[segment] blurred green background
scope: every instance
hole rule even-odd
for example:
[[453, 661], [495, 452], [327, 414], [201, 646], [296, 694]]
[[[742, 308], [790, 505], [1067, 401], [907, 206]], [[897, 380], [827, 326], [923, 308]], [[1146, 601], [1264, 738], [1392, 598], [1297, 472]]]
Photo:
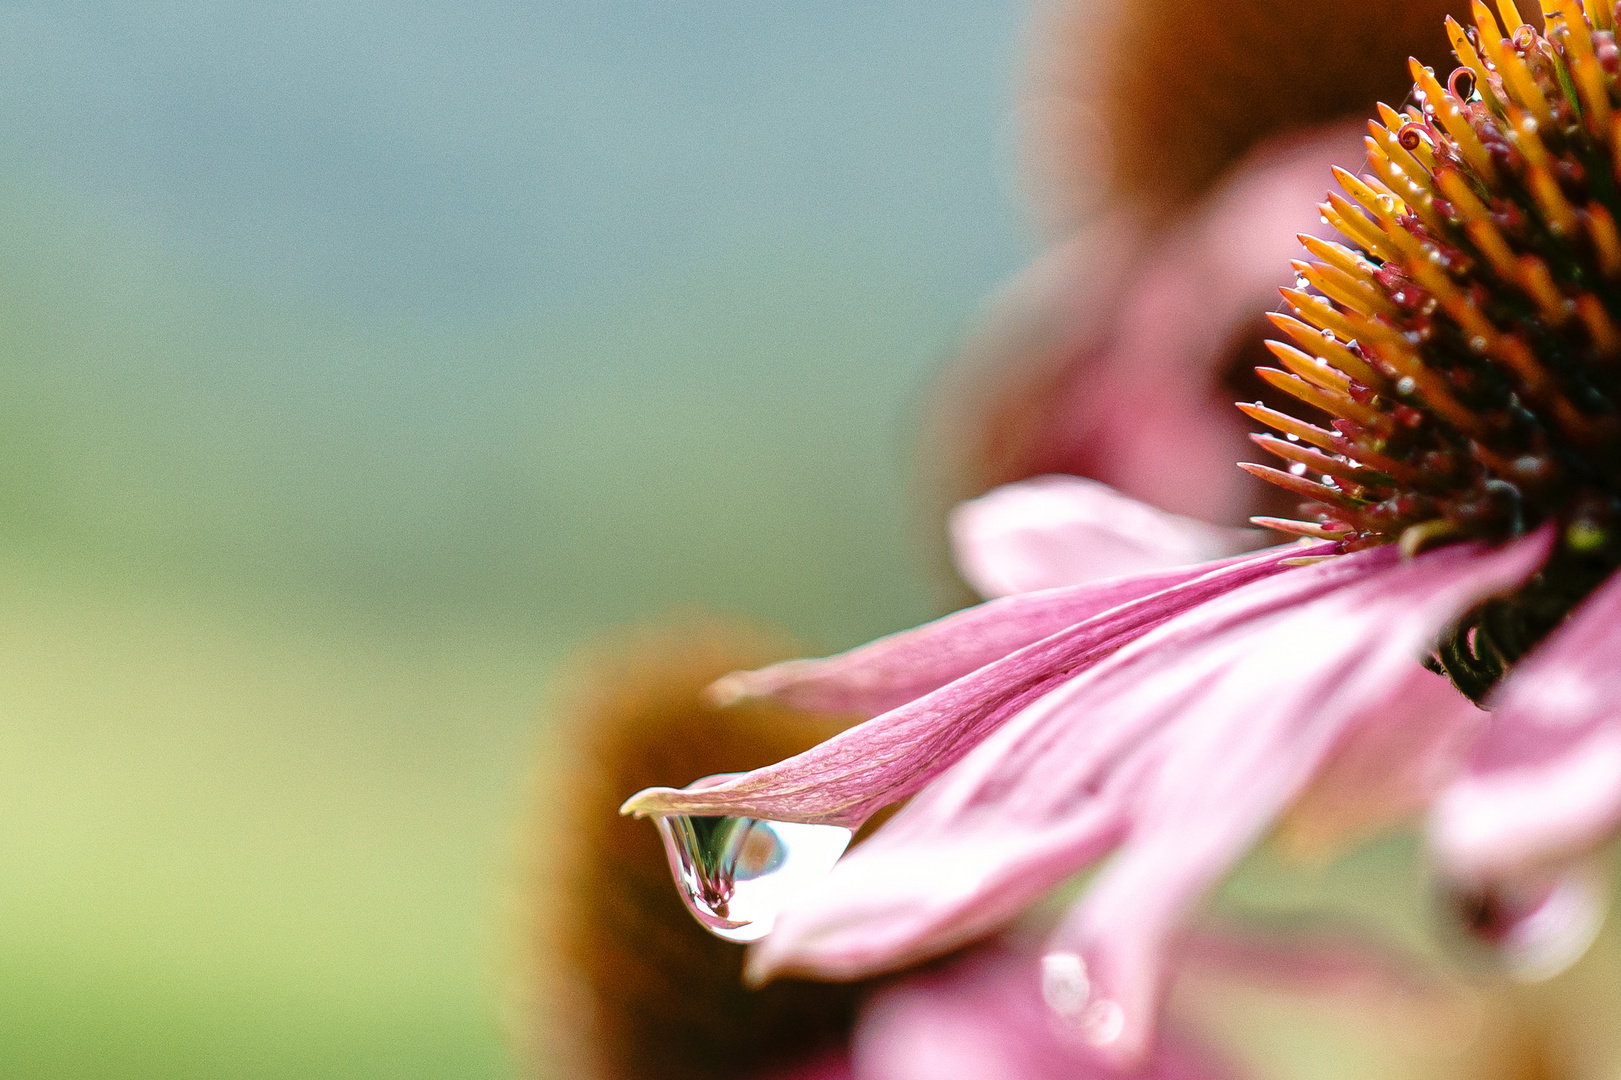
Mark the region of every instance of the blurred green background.
[[909, 423], [919, 395], [981, 297], [1023, 260], [1008, 125], [1021, 5], [901, 0], [776, 5], [662, 0], [0, 4], [0, 883], [0, 1077], [504, 1077], [515, 1069], [501, 1034], [502, 982], [512, 961], [503, 922], [549, 671], [565, 650], [605, 625], [700, 603], [771, 619], [830, 649], [912, 622], [932, 608], [904, 499]]

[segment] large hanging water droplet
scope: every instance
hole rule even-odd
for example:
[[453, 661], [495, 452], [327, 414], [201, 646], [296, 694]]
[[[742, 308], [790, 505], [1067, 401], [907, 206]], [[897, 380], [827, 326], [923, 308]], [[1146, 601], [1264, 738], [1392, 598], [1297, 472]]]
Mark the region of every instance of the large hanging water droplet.
[[1609, 908], [1609, 892], [1601, 876], [1590, 867], [1577, 867], [1552, 878], [1448, 889], [1446, 902], [1478, 954], [1482, 950], [1511, 975], [1524, 981], [1541, 981], [1559, 974], [1581, 958], [1595, 939]]
[[678, 889], [694, 917], [715, 935], [735, 942], [753, 942], [772, 930], [778, 914], [798, 895], [827, 875], [851, 841], [851, 830], [837, 826], [782, 822], [751, 818], [676, 815], [656, 819]]

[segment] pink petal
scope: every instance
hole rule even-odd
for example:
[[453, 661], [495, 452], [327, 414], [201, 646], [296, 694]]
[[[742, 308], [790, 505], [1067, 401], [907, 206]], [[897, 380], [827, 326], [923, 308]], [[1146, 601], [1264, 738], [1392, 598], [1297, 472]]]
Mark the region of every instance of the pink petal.
[[1224, 528], [1165, 512], [1121, 494], [1103, 483], [1075, 476], [1051, 475], [1008, 485], [956, 507], [949, 519], [957, 565], [964, 579], [983, 596], [994, 597], [1071, 585], [1202, 562], [1252, 549], [1262, 537], [1257, 531]]
[[[869, 840], [842, 859], [822, 885], [782, 915], [775, 932], [750, 953], [750, 978], [791, 971], [836, 978], [854, 978], [921, 959], [984, 933], [1010, 918], [1054, 885], [1121, 842], [1131, 823], [1122, 801], [1152, 773], [1154, 757], [1136, 751], [1163, 717], [1132, 712], [1132, 688], [1154, 708], [1173, 708], [1231, 660], [1226, 651], [1197, 648], [1227, 630], [1330, 592], [1347, 581], [1383, 571], [1392, 553], [1369, 552], [1275, 575], [1188, 611], [1077, 678], [1068, 675], [985, 740]], [[1104, 701], [1088, 715], [1086, 689], [1111, 672], [1124, 672], [1128, 687], [1117, 702]], [[1152, 676], [1133, 680], [1130, 673], [1153, 664]]]
[[[792, 660], [755, 671], [735, 672], [717, 681], [709, 693], [723, 705], [749, 698], [768, 698], [811, 712], [874, 715], [899, 707], [1033, 643], [1124, 604], [1182, 585], [1229, 565], [1268, 554], [1258, 553], [1127, 577], [995, 599], [826, 659]], [[1302, 546], [1275, 548], [1273, 558], [1311, 554]]]
[[1351, 730], [1280, 824], [1278, 840], [1294, 857], [1324, 859], [1399, 822], [1418, 816], [1462, 769], [1471, 745], [1483, 729], [1488, 715], [1456, 690], [1447, 679], [1414, 663], [1386, 708]]
[[1488, 552], [1466, 544], [1421, 556], [1249, 629], [1223, 645], [1243, 654], [1202, 693], [1201, 708], [1176, 724], [1151, 785], [1136, 801], [1132, 836], [1054, 938], [1055, 948], [1072, 948], [1091, 958], [1100, 992], [1122, 1005], [1127, 1021], [1111, 1049], [1123, 1061], [1140, 1057], [1149, 1045], [1165, 978], [1165, 950], [1191, 906], [1242, 854], [1303, 788], [1350, 728], [1390, 707], [1419, 654], [1449, 621], [1479, 600], [1519, 584], [1545, 560], [1549, 537], [1544, 534]]
[[1462, 878], [1494, 877], [1524, 869], [1534, 864], [1561, 861], [1599, 844], [1621, 824], [1621, 614], [1621, 580], [1613, 575], [1576, 609], [1564, 624], [1510, 673], [1497, 693], [1491, 722], [1477, 746], [1466, 776], [1449, 787], [1435, 807], [1431, 823], [1431, 840], [1443, 863]]
[[1441, 549], [1399, 564], [1392, 549], [1366, 551], [1258, 581], [1174, 618], [1022, 710], [840, 863], [826, 881], [782, 914], [776, 930], [751, 955], [751, 978], [787, 971], [850, 977], [913, 961], [977, 935], [1010, 917], [1054, 884], [1123, 841], [1124, 845], [1057, 939], [1061, 947], [1086, 955], [1102, 994], [1123, 1008], [1125, 1023], [1109, 1051], [1121, 1060], [1139, 1058], [1147, 1047], [1162, 983], [1166, 941], [1192, 903], [1299, 791], [1352, 725], [1387, 701], [1439, 628], [1479, 598], [1520, 582], [1545, 558], [1548, 537], [1540, 535], [1490, 553], [1470, 544]]
[[624, 813], [730, 815], [857, 827], [881, 807], [911, 796], [1033, 700], [1173, 616], [1251, 582], [1277, 573], [1282, 560], [1318, 549], [1288, 546], [1222, 565], [1183, 582], [1111, 608], [1027, 646], [896, 709], [854, 727], [797, 756], [718, 785], [689, 790], [650, 788], [631, 797], [621, 809]]
[[[1123, 1075], [1101, 1060], [1075, 1030], [1059, 1022], [1043, 1004], [1035, 956], [992, 948], [957, 961], [943, 971], [912, 977], [879, 994], [863, 1013], [854, 1038], [854, 1080], [1100, 1080]], [[1235, 1076], [1233, 1070], [1208, 1051], [1174, 1035], [1165, 1040], [1142, 1070], [1129, 1073], [1145, 1080], [1213, 1080]]]

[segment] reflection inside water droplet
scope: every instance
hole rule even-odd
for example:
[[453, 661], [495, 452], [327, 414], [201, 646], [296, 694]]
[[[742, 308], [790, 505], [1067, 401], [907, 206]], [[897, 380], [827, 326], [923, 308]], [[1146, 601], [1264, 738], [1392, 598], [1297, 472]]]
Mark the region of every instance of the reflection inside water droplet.
[[1123, 1031], [1125, 1023], [1124, 1011], [1120, 1005], [1112, 1000], [1100, 999], [1089, 1004], [1082, 1015], [1080, 1022], [1084, 1037], [1095, 1046], [1106, 1046], [1118, 1040]]
[[1586, 867], [1569, 870], [1555, 878], [1450, 888], [1445, 899], [1466, 937], [1515, 977], [1525, 981], [1541, 981], [1560, 974], [1584, 955], [1602, 926], [1609, 904], [1609, 892], [1598, 873]]
[[1041, 959], [1041, 988], [1044, 1001], [1055, 1014], [1066, 1021], [1076, 1021], [1081, 1017], [1090, 998], [1090, 981], [1083, 958], [1072, 952], [1049, 953]]
[[731, 941], [752, 942], [770, 933], [777, 916], [796, 896], [825, 876], [848, 846], [852, 831], [838, 826], [791, 823], [741, 817], [677, 816], [656, 819], [679, 891], [696, 919], [714, 934]]

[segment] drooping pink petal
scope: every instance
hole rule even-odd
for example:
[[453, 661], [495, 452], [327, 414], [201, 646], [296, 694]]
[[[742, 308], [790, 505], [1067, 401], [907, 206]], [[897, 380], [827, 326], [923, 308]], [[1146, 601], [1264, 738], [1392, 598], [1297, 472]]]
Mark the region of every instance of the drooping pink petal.
[[1353, 724], [1384, 706], [1443, 624], [1474, 602], [1523, 580], [1546, 557], [1547, 537], [1540, 534], [1490, 552], [1464, 544], [1400, 562], [1389, 548], [1362, 552], [1255, 582], [1174, 618], [1022, 710], [840, 863], [822, 884], [782, 914], [774, 933], [754, 948], [749, 974], [756, 979], [787, 971], [846, 978], [902, 964], [958, 944], [1009, 918], [1057, 882], [1124, 841], [1124, 846], [1057, 937], [1058, 947], [1086, 957], [1101, 997], [1120, 1006], [1123, 1019], [1109, 1051], [1123, 1061], [1146, 1051], [1162, 984], [1166, 942], [1189, 907], [1303, 787]]
[[[1239, 561], [1257, 557], [1252, 554], [1165, 569], [1132, 576], [998, 598], [828, 658], [786, 661], [759, 670], [735, 672], [717, 681], [709, 693], [723, 705], [750, 698], [769, 698], [805, 711], [872, 716], [899, 707], [1033, 643], [1124, 604], [1179, 586]], [[1304, 556], [1314, 550], [1299, 545], [1275, 549], [1275, 557]]]
[[1053, 939], [1057, 948], [1074, 948], [1090, 958], [1102, 994], [1122, 1005], [1126, 1021], [1111, 1049], [1122, 1061], [1141, 1057], [1150, 1043], [1165, 976], [1165, 948], [1190, 908], [1301, 791], [1350, 729], [1390, 708], [1421, 653], [1449, 621], [1482, 599], [1518, 585], [1546, 559], [1549, 537], [1545, 532], [1488, 553], [1468, 544], [1431, 552], [1250, 628], [1244, 639], [1225, 642], [1246, 658], [1222, 671], [1166, 740], [1152, 783], [1134, 800], [1132, 836]]
[[1289, 546], [1223, 564], [1194, 578], [1115, 606], [1016, 651], [909, 703], [849, 729], [802, 754], [718, 785], [692, 790], [652, 788], [634, 795], [621, 808], [624, 813], [728, 815], [857, 827], [881, 807], [913, 795], [1029, 703], [1174, 616], [1268, 576], [1295, 578], [1295, 573], [1279, 574], [1280, 562], [1318, 548]]
[[1095, 480], [1066, 475], [1050, 475], [1004, 486], [958, 506], [951, 514], [950, 527], [957, 566], [965, 580], [983, 596], [994, 597], [1067, 586], [1203, 562], [1255, 548], [1262, 535], [1256, 531], [1226, 528], [1168, 513], [1128, 497]]
[[1351, 730], [1279, 825], [1278, 841], [1290, 856], [1321, 861], [1395, 824], [1419, 816], [1441, 789], [1461, 772], [1472, 744], [1486, 724], [1488, 715], [1463, 696], [1444, 678], [1414, 663], [1407, 675], [1407, 682], [1392, 694], [1390, 705]]
[[1277, 574], [1185, 612], [1079, 677], [1068, 677], [985, 740], [867, 842], [844, 857], [821, 887], [784, 913], [774, 933], [751, 953], [751, 978], [786, 970], [847, 979], [913, 961], [974, 937], [1003, 922], [1064, 878], [1116, 845], [1132, 824], [1125, 800], [1158, 766], [1150, 739], [1228, 665], [1267, 665], [1265, 654], [1247, 655], [1243, 636], [1260, 621], [1387, 570], [1393, 553], [1373, 551]]
[[1490, 723], [1477, 744], [1465, 776], [1449, 787], [1434, 807], [1430, 839], [1445, 866], [1463, 878], [1489, 878], [1565, 859], [1597, 845], [1621, 824], [1621, 663], [1621, 577], [1613, 576], [1590, 595], [1552, 635], [1508, 675], [1497, 694]]
[[1106, 1080], [1127, 1074], [1147, 1080], [1226, 1080], [1237, 1073], [1211, 1051], [1175, 1034], [1164, 1040], [1142, 1069], [1123, 1074], [1102, 1061], [1076, 1030], [1063, 1024], [1044, 1006], [1035, 955], [991, 947], [957, 961], [942, 971], [911, 977], [880, 993], [862, 1013], [854, 1038], [854, 1080]]

